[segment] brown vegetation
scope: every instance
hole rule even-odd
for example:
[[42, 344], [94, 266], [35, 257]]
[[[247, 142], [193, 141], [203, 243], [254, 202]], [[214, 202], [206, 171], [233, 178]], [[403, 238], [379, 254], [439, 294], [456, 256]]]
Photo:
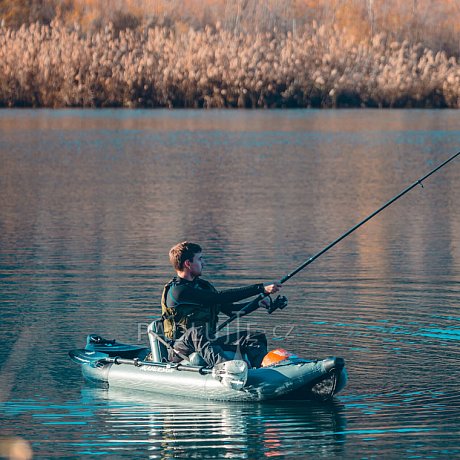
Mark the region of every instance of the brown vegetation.
[[[367, 10], [357, 8], [364, 2], [331, 0], [328, 7], [335, 16], [336, 25], [319, 24], [288, 20], [293, 10], [302, 19], [311, 8], [308, 1], [266, 1], [264, 9], [247, 0], [205, 2], [200, 15], [191, 15], [197, 0], [184, 1], [180, 20], [176, 10], [168, 10], [175, 2], [141, 0], [110, 3], [119, 6], [102, 15], [103, 0], [67, 0], [54, 3], [50, 0], [19, 0], [12, 3], [31, 15], [31, 6], [41, 4], [48, 7], [49, 16], [63, 17], [67, 25], [55, 19], [48, 25], [34, 23], [16, 28], [11, 15], [0, 28], [0, 106], [93, 107], [336, 107], [357, 106], [394, 107], [458, 107], [460, 103], [460, 68], [455, 57], [449, 57], [445, 51], [434, 51], [421, 44], [395, 39], [395, 32], [377, 33], [380, 22], [378, 1], [366, 0]], [[225, 4], [224, 20], [200, 28], [205, 22], [213, 23], [215, 13]], [[354, 8], [354, 22], [347, 21], [346, 5]], [[425, 4], [430, 0], [412, 0], [411, 6]], [[252, 13], [254, 27], [250, 32], [250, 19]], [[0, 15], [6, 2], [0, 0]], [[317, 8], [321, 1], [311, 1]], [[152, 14], [146, 15], [148, 3]]]
[[460, 8], [458, 1], [450, 0], [0, 0], [0, 18], [6, 26], [14, 29], [37, 22], [47, 25], [53, 20], [58, 20], [67, 27], [77, 23], [83, 31], [94, 32], [112, 23], [115, 30], [140, 27], [147, 28], [155, 26], [173, 28], [177, 31], [202, 30], [219, 22], [223, 29], [234, 32], [270, 32], [275, 28], [281, 32], [296, 32], [310, 26], [313, 20], [329, 29], [336, 27], [345, 31], [346, 38], [358, 41], [369, 41], [374, 35], [383, 33], [392, 40], [399, 41], [407, 40], [411, 43], [422, 42], [425, 47], [438, 51], [443, 50], [450, 55], [460, 55], [460, 47], [458, 39], [460, 31]]

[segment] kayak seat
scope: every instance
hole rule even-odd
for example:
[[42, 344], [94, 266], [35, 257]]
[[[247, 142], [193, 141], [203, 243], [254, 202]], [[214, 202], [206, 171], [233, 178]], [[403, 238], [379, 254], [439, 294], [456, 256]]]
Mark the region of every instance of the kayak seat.
[[[151, 352], [151, 360], [154, 362], [168, 362], [168, 351], [165, 345], [157, 338], [158, 336], [165, 341], [163, 324], [163, 320], [161, 318], [151, 322], [148, 326], [147, 329]], [[180, 364], [198, 366], [206, 366], [207, 364], [203, 357], [197, 352], [195, 352], [189, 355], [189, 361], [182, 360]], [[235, 359], [235, 353], [230, 351], [224, 351], [224, 355], [227, 360]]]
[[156, 337], [159, 336], [164, 339], [163, 319], [158, 319], [153, 321], [148, 325], [147, 329], [151, 352], [152, 362], [163, 362], [168, 360], [168, 353], [165, 345]]

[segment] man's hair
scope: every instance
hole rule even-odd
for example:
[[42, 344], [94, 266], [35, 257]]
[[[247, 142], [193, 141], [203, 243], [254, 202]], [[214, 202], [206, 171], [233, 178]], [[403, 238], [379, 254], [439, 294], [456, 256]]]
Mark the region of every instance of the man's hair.
[[195, 255], [196, 254], [202, 252], [202, 248], [197, 244], [185, 241], [175, 245], [170, 249], [169, 254], [170, 261], [176, 271], [183, 270], [184, 266], [184, 262], [188, 260], [192, 261]]

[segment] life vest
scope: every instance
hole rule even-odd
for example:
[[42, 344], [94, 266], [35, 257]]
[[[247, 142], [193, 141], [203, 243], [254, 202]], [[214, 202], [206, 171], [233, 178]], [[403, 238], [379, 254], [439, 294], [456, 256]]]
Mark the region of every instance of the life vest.
[[[219, 305], [205, 305], [198, 303], [188, 302], [185, 300], [178, 302], [171, 293], [171, 289], [181, 281], [174, 277], [170, 282], [165, 285], [163, 291], [161, 301], [163, 323], [164, 325], [164, 334], [168, 339], [175, 340], [179, 338], [188, 328], [193, 327], [205, 326], [208, 333], [212, 334], [216, 328], [218, 320]], [[192, 288], [197, 289], [209, 290], [217, 292], [210, 282], [199, 279], [193, 283]]]

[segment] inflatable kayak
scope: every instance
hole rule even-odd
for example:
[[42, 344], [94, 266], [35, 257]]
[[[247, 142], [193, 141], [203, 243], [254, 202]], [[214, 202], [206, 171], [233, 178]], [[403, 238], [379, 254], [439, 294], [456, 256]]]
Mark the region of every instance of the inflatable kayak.
[[287, 353], [279, 360], [259, 368], [249, 368], [243, 359], [231, 359], [211, 369], [194, 353], [188, 362], [172, 363], [166, 361], [167, 352], [163, 344], [157, 339], [161, 326], [161, 319], [150, 324], [149, 329], [150, 348], [120, 343], [94, 335], [87, 336], [86, 348], [69, 351], [72, 360], [82, 365], [82, 372], [85, 379], [91, 382], [117, 387], [181, 396], [227, 401], [257, 401], [287, 399], [309, 399], [313, 398], [330, 399], [346, 385], [347, 377], [343, 358], [331, 357], [321, 360], [307, 360]]

